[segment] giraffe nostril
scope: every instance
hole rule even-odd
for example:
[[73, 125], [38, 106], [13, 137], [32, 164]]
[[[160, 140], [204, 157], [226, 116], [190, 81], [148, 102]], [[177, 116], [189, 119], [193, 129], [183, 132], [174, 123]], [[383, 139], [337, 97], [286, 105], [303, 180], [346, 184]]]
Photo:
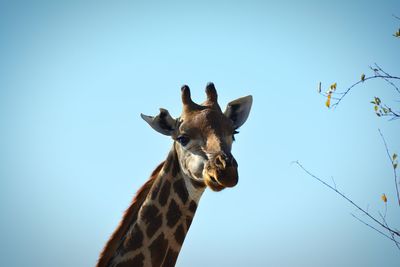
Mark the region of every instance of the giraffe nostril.
[[218, 155], [215, 159], [215, 165], [219, 168], [225, 168], [226, 164], [226, 162], [224, 158], [220, 155]]

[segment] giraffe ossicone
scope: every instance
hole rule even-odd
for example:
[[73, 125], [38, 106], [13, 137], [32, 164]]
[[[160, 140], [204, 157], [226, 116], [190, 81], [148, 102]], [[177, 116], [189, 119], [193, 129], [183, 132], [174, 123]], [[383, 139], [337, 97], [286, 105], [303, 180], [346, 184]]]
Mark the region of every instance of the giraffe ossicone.
[[217, 92], [213, 83], [207, 83], [206, 90], [207, 100], [200, 105], [192, 101], [189, 87], [185, 84], [181, 89], [183, 109], [180, 118], [174, 119], [166, 109], [161, 109], [157, 116], [140, 115], [155, 131], [173, 138], [173, 145], [165, 161], [160, 164], [153, 172], [150, 178], [138, 191], [131, 205], [126, 211], [120, 224], [107, 243], [100, 256], [97, 267], [105, 267], [174, 266], [183, 243], [192, 221], [202, 194], [207, 187], [214, 191], [220, 191], [226, 188], [235, 186], [238, 181], [238, 165], [231, 152], [232, 145], [236, 131], [248, 118], [252, 104], [252, 96], [248, 96], [237, 99], [229, 103], [223, 113], [219, 105]]

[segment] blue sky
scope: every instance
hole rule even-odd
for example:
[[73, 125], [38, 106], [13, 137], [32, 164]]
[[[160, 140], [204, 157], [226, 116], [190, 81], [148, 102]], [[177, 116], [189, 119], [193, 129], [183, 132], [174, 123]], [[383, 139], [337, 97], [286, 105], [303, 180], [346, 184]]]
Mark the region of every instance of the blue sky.
[[159, 107], [167, 108], [174, 117], [181, 113], [180, 85], [189, 84], [195, 101], [203, 101], [206, 82], [213, 81], [217, 87], [221, 106], [238, 97], [250, 94], [254, 97], [253, 109], [247, 122], [240, 131], [232, 150], [239, 164], [240, 179], [237, 187], [218, 193], [208, 191], [204, 194], [176, 266], [399, 266], [400, 254], [393, 244], [358, 222], [349, 215], [355, 209], [290, 163], [298, 159], [312, 172], [328, 180], [333, 177], [338, 187], [359, 204], [376, 215], [384, 210], [380, 195], [385, 192], [388, 197], [388, 221], [396, 226], [400, 225], [391, 170], [378, 130], [382, 130], [392, 151], [400, 152], [400, 124], [375, 117], [370, 101], [376, 94], [390, 105], [398, 105], [398, 96], [384, 81], [372, 81], [354, 89], [335, 111], [325, 109], [323, 98], [316, 93], [320, 80], [324, 88], [336, 81], [339, 90], [351, 85], [376, 62], [390, 73], [399, 75], [399, 40], [392, 36], [400, 24], [392, 15], [400, 12], [399, 1], [258, 1], [182, 1], [178, 2], [136, 1], [1, 1], [0, 6], [0, 234], [0, 255], [5, 266], [94, 266], [100, 251], [116, 226], [136, 191], [146, 180], [155, 166], [165, 158], [172, 142], [169, 138], [156, 133], [140, 118], [139, 113], [156, 114]]

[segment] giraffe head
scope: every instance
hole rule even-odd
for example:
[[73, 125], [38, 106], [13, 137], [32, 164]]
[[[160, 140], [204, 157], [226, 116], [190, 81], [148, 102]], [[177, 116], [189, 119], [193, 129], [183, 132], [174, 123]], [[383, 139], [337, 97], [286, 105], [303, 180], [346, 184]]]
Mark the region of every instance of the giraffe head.
[[155, 130], [167, 136], [171, 136], [174, 141], [174, 146], [177, 153], [181, 168], [184, 174], [196, 184], [206, 185], [211, 189], [215, 191], [219, 191], [227, 187], [232, 187], [236, 185], [238, 181], [238, 165], [235, 159], [231, 153], [232, 144], [238, 128], [244, 124], [248, 117], [252, 103], [252, 96], [248, 96], [237, 99], [229, 103], [223, 113], [217, 101], [217, 93], [213, 83], [209, 83], [206, 87], [207, 100], [200, 105], [193, 102], [190, 95], [190, 91], [189, 87], [185, 85], [181, 88], [182, 94], [183, 111], [180, 117], [176, 119], [172, 118], [167, 109], [160, 109], [160, 114], [154, 117], [148, 116], [141, 114], [142, 118]]

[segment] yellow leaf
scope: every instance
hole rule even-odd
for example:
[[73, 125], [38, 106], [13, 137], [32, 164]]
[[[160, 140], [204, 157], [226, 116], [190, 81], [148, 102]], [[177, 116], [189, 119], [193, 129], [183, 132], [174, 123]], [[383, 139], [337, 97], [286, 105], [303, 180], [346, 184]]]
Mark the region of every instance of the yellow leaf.
[[386, 203], [387, 203], [387, 198], [385, 194], [383, 193], [381, 197], [382, 201]]
[[364, 81], [365, 79], [365, 74], [362, 74], [361, 77], [361, 81]]
[[374, 107], [375, 112], [378, 111], [378, 106], [376, 104]]
[[332, 91], [336, 90], [337, 84], [336, 82], [334, 83], [330, 86], [330, 88]]
[[327, 105], [325, 106], [329, 108], [330, 107], [331, 95], [332, 94], [328, 94], [327, 99], [325, 104]]

